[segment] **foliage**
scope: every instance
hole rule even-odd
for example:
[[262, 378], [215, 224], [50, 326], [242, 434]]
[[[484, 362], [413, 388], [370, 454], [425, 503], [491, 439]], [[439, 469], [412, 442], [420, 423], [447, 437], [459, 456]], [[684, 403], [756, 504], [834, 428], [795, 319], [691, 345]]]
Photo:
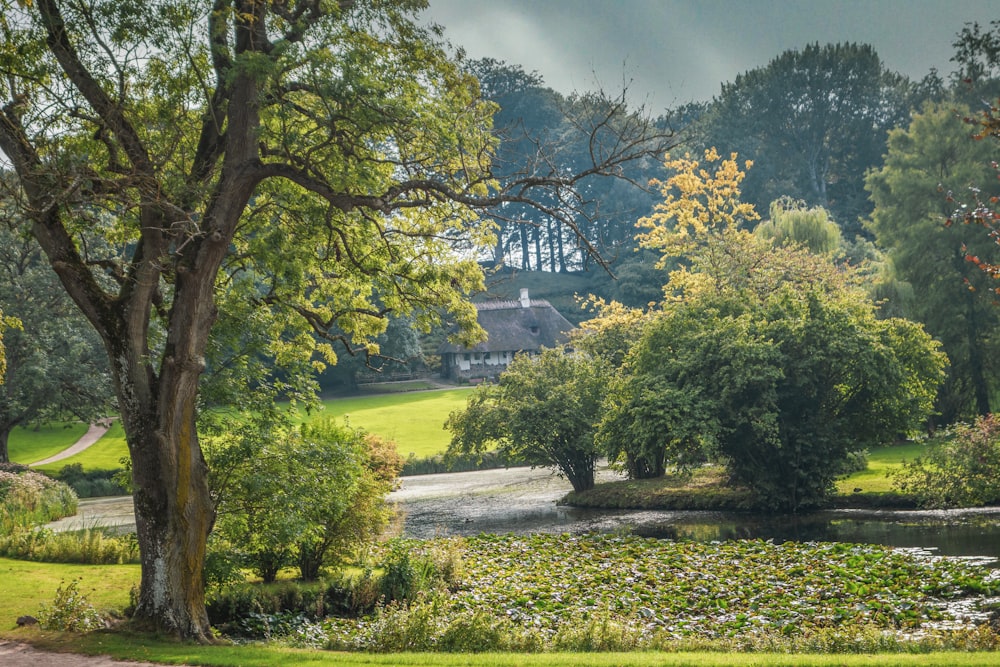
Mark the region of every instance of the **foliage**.
[[640, 236], [641, 243], [681, 262], [664, 288], [666, 300], [649, 318], [610, 396], [599, 438], [611, 456], [622, 459], [635, 478], [662, 475], [666, 460], [686, 470], [710, 453], [723, 456], [734, 482], [754, 489], [763, 505], [792, 511], [822, 502], [853, 452], [889, 440], [916, 427], [929, 412], [945, 359], [919, 327], [903, 320], [877, 318], [875, 308], [855, 285], [861, 280], [854, 271], [793, 245], [774, 246], [773, 242], [739, 227], [756, 216], [753, 208], [741, 202], [739, 186], [743, 178], [734, 156], [724, 161], [713, 151], [706, 151], [707, 168], [691, 158], [667, 163], [675, 174], [660, 186], [666, 198], [651, 217], [639, 221], [648, 231]]
[[[705, 150], [703, 162], [692, 158], [687, 153], [683, 158], [667, 159], [663, 165], [672, 175], [665, 181], [653, 181], [665, 199], [655, 206], [654, 213], [639, 220], [637, 226], [649, 230], [636, 237], [642, 247], [658, 250], [665, 257], [689, 257], [725, 232], [743, 227], [760, 218], [753, 206], [741, 201], [740, 185], [745, 177], [745, 171], [741, 170], [735, 153], [724, 159], [715, 149]], [[749, 169], [753, 163], [747, 160], [742, 169]], [[677, 282], [672, 273], [671, 281]]]
[[334, 626], [333, 647], [383, 651], [414, 650], [569, 650], [626, 650], [662, 648], [697, 639], [729, 642], [747, 649], [755, 640], [788, 646], [787, 639], [835, 645], [832, 631], [841, 631], [840, 646], [858, 646], [871, 629], [925, 632], [950, 614], [943, 602], [993, 592], [987, 571], [958, 560], [928, 559], [875, 546], [847, 544], [774, 544], [762, 541], [680, 542], [617, 536], [483, 535], [465, 540], [466, 577], [450, 594], [405, 606], [391, 605], [369, 621], [342, 621]]
[[138, 563], [138, 545], [134, 534], [116, 534], [97, 528], [78, 531], [56, 533], [44, 528], [37, 528], [32, 530], [19, 530], [9, 535], [0, 536], [0, 554], [7, 557], [39, 562], [56, 563], [74, 563], [94, 565], [106, 565]]
[[951, 105], [927, 106], [913, 117], [908, 127], [891, 131], [884, 166], [869, 173], [866, 180], [875, 208], [868, 226], [887, 253], [899, 278], [910, 284], [914, 293], [910, 311], [942, 345], [950, 360], [947, 379], [935, 405], [943, 423], [949, 423], [960, 417], [990, 413], [997, 374], [992, 366], [1000, 341], [996, 336], [1000, 313], [991, 300], [992, 279], [977, 268], [973, 259], [983, 262], [1000, 262], [1000, 251], [992, 239], [985, 238], [978, 228], [953, 217], [954, 200], [962, 198], [970, 183], [981, 184], [984, 199], [1000, 191], [988, 182], [997, 183], [989, 164], [994, 154], [986, 144], [969, 140], [968, 131], [957, 115], [964, 111]]
[[635, 308], [630, 308], [616, 301], [607, 301], [598, 297], [591, 296], [583, 305], [596, 313], [594, 317], [582, 323], [579, 328], [572, 333], [573, 345], [593, 357], [602, 359], [612, 368], [617, 369], [623, 365], [628, 352], [641, 334], [642, 326], [649, 316], [645, 311]]
[[[654, 200], [644, 185], [660, 166], [655, 160], [643, 159], [622, 165], [615, 179], [586, 177], [573, 184], [573, 190], [542, 196], [542, 208], [511, 201], [488, 211], [497, 226], [497, 238], [488, 258], [496, 269], [504, 265], [525, 271], [565, 272], [590, 271], [600, 263], [590, 251], [610, 261], [620, 249], [632, 247], [631, 222], [648, 211]], [[594, 94], [575, 94], [567, 97], [546, 86], [537, 72], [525, 72], [521, 66], [486, 58], [464, 62], [465, 68], [478, 78], [483, 96], [498, 106], [494, 119], [498, 141], [493, 171], [500, 176], [530, 177], [553, 170], [583, 174], [594, 163], [593, 138], [599, 142], [639, 119], [636, 112], [608, 114], [622, 105], [622, 100], [608, 100]], [[559, 224], [559, 216], [571, 215], [570, 224]]]
[[400, 475], [405, 476], [454, 472], [464, 472], [495, 469], [509, 467], [511, 462], [505, 460], [497, 451], [487, 451], [489, 452], [461, 454], [439, 455], [421, 458], [412, 455], [405, 460]]
[[9, 460], [8, 439], [13, 428], [52, 421], [76, 419], [86, 423], [106, 415], [111, 407], [111, 388], [106, 356], [95, 332], [90, 329], [58, 282], [57, 276], [44, 261], [40, 247], [15, 220], [0, 220], [0, 310], [10, 316], [15, 316], [20, 324], [6, 332], [4, 338], [7, 366], [5, 380], [0, 387], [0, 461]]
[[[706, 441], [723, 456], [734, 481], [756, 490], [764, 504], [792, 511], [822, 502], [852, 451], [892, 440], [916, 427], [929, 412], [945, 360], [932, 341], [918, 326], [903, 320], [881, 320], [857, 292], [800, 284], [787, 286], [756, 302], [739, 297], [705, 298], [673, 306], [650, 324], [632, 356], [633, 375], [626, 381], [625, 406], [645, 405], [659, 412], [643, 414], [650, 441], [659, 427], [661, 447], [697, 453]], [[618, 418], [628, 431], [628, 412]]]
[[771, 203], [769, 211], [769, 219], [756, 227], [754, 231], [757, 235], [770, 239], [778, 245], [789, 243], [802, 245], [814, 254], [831, 255], [841, 249], [843, 241], [840, 229], [830, 218], [828, 212], [821, 207], [809, 207], [801, 200], [797, 201], [784, 197]]
[[75, 514], [77, 507], [77, 497], [68, 486], [18, 464], [0, 464], [0, 535], [10, 535], [17, 531]]
[[923, 90], [887, 68], [871, 45], [846, 43], [820, 45], [816, 43], [782, 52], [765, 66], [745, 72], [723, 86], [698, 126], [708, 145], [716, 146], [725, 153], [735, 152], [753, 161], [758, 167], [749, 173], [745, 184], [746, 200], [761, 210], [783, 195], [828, 210], [849, 239], [861, 232], [860, 221], [872, 209], [863, 186], [866, 170], [880, 165], [888, 130], [905, 121], [910, 110], [919, 103]]
[[[491, 120], [496, 107], [481, 98], [477, 83], [452, 57], [438, 27], [419, 24], [421, 0], [371, 3], [263, 3], [247, 0], [123, 3], [1, 0], [0, 148], [11, 164], [7, 201], [28, 223], [62, 285], [103, 341], [128, 441], [144, 567], [136, 618], [151, 628], [207, 642], [211, 635], [204, 607], [201, 563], [214, 520], [212, 499], [196, 426], [200, 409], [225, 397], [246, 410], [244, 394], [289, 392], [305, 398], [314, 387], [309, 374], [333, 362], [337, 353], [375, 352], [388, 317], [411, 317], [421, 331], [445, 319], [457, 323], [466, 342], [482, 335], [467, 294], [483, 287], [477, 252], [494, 244], [494, 225], [480, 213], [505, 203], [533, 206], [557, 222], [577, 226], [577, 187], [586, 179], [617, 175], [633, 160], [659, 156], [670, 139], [646, 118], [630, 113], [622, 97], [588, 96], [583, 136], [591, 138], [585, 169], [571, 173], [542, 161], [529, 173], [499, 179], [490, 164], [497, 143]], [[201, 380], [206, 370], [222, 382], [210, 392]]]
[[243, 431], [218, 436], [208, 445], [219, 509], [219, 520], [215, 536], [218, 553], [228, 553], [267, 581], [273, 581], [281, 568], [295, 563], [305, 579], [317, 579], [321, 566], [343, 560], [363, 544], [381, 534], [391, 514], [383, 499], [393, 486], [402, 464], [391, 443], [336, 424], [331, 420], [317, 420], [291, 430], [259, 430], [246, 423]]
[[56, 590], [56, 595], [51, 605], [42, 605], [39, 611], [39, 625], [46, 630], [76, 632], [87, 632], [106, 627], [105, 620], [79, 589], [79, 581], [74, 580], [66, 584], [60, 585]]
[[562, 350], [544, 349], [539, 356], [519, 354], [502, 374], [497, 385], [482, 385], [472, 392], [466, 409], [451, 413], [445, 425], [453, 433], [449, 453], [480, 453], [496, 447], [506, 460], [535, 466], [553, 466], [566, 476], [576, 491], [592, 488], [599, 451], [594, 442], [594, 435], [606, 386], [604, 364], [598, 359], [566, 354]]
[[991, 505], [1000, 502], [1000, 421], [992, 414], [978, 419], [972, 424], [956, 424], [949, 431], [939, 434], [927, 444], [925, 455], [904, 463], [901, 470], [894, 475], [894, 485], [901, 490], [914, 495], [922, 506], [938, 508]]
[[79, 498], [99, 497], [129, 495], [131, 490], [121, 484], [122, 471], [106, 470], [96, 470], [84, 471], [82, 464], [76, 463], [63, 466], [56, 475], [56, 479], [70, 486]]

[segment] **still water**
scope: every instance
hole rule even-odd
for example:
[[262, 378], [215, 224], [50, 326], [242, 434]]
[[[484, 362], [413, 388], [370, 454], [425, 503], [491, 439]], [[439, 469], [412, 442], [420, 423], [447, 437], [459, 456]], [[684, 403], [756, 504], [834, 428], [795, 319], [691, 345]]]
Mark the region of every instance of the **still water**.
[[771, 515], [707, 512], [673, 512], [581, 509], [557, 506], [556, 501], [568, 492], [570, 485], [546, 470], [515, 469], [421, 476], [404, 478], [402, 488], [391, 495], [404, 514], [404, 534], [415, 537], [476, 534], [481, 532], [516, 533], [543, 532], [571, 533], [627, 531], [644, 536], [705, 541], [756, 538], [782, 541], [834, 541], [868, 543], [898, 547], [927, 549], [938, 555], [1000, 558], [1000, 508], [941, 511], [833, 510], [803, 515]]

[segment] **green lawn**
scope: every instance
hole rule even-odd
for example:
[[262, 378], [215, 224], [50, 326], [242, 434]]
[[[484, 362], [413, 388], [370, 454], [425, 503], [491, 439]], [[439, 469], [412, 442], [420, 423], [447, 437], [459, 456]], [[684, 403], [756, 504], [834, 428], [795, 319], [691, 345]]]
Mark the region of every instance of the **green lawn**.
[[[449, 433], [442, 427], [450, 412], [464, 407], [471, 387], [445, 390], [386, 394], [326, 400], [322, 411], [304, 418], [304, 420], [325, 416], [348, 420], [351, 425], [395, 441], [400, 454], [406, 459], [411, 453], [420, 458], [443, 453], [449, 443]], [[67, 459], [39, 467], [42, 471], [54, 473], [66, 465], [81, 464], [85, 470], [112, 470], [121, 468], [120, 459], [127, 456], [127, 447], [121, 423], [117, 420], [106, 435], [85, 451]], [[62, 431], [53, 427], [52, 434], [45, 438], [38, 435], [39, 444], [33, 446], [17, 444], [17, 450], [12, 445], [12, 458], [20, 463], [43, 459], [71, 445], [87, 428], [79, 424], [79, 431]]]
[[123, 429], [120, 422], [116, 420], [106, 434], [93, 445], [75, 456], [42, 466], [38, 466], [38, 470], [49, 473], [57, 472], [67, 465], [81, 464], [86, 471], [100, 470], [116, 470], [123, 467], [119, 460], [127, 455], [127, 446]]
[[0, 558], [0, 579], [4, 582], [0, 589], [0, 630], [7, 630], [13, 626], [14, 619], [21, 615], [36, 615], [40, 604], [52, 602], [57, 586], [79, 579], [79, 590], [100, 610], [121, 610], [129, 603], [129, 589], [138, 584], [140, 573], [139, 565], [110, 565], [102, 566], [44, 563]]
[[400, 454], [406, 459], [411, 453], [420, 458], [444, 453], [451, 435], [442, 427], [450, 412], [464, 408], [471, 388], [445, 390], [344, 398], [324, 401], [324, 409], [319, 415], [333, 416], [339, 419], [346, 417], [351, 425], [395, 441]]
[[888, 476], [891, 471], [898, 469], [903, 460], [911, 461], [924, 454], [925, 445], [921, 443], [908, 443], [872, 449], [868, 458], [868, 469], [855, 473], [837, 483], [838, 492], [847, 494], [851, 493], [857, 488], [866, 493], [884, 493], [892, 491], [893, 480]]
[[27, 464], [47, 458], [67, 448], [77, 441], [88, 430], [88, 425], [81, 422], [66, 422], [49, 424], [37, 427], [17, 427], [10, 433], [8, 445], [10, 460], [18, 463]]

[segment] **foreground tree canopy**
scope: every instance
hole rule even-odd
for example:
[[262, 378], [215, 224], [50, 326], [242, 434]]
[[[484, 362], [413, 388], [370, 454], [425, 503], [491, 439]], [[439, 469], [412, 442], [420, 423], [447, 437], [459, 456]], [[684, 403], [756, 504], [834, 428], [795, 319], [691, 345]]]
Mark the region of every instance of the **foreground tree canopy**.
[[[64, 287], [100, 336], [108, 355], [131, 458], [142, 572], [136, 622], [201, 641], [211, 638], [204, 603], [202, 564], [214, 513], [196, 430], [198, 388], [216, 319], [242, 323], [225, 329], [229, 337], [256, 336], [279, 365], [335, 360], [334, 346], [368, 354], [388, 315], [413, 316], [418, 327], [427, 327], [443, 314], [475, 334], [475, 310], [463, 296], [483, 284], [474, 249], [493, 246], [492, 228], [476, 212], [506, 202], [581, 201], [571, 191], [586, 176], [615, 173], [629, 160], [662, 152], [670, 139], [650, 136], [650, 124], [609, 99], [580, 131], [594, 134], [588, 165], [576, 174], [557, 173], [544, 164], [502, 183], [490, 171], [492, 105], [481, 100], [477, 83], [447, 56], [434, 31], [419, 27], [412, 18], [423, 2], [275, 0], [121, 2], [117, 0], [1, 0], [0, 146], [16, 172], [16, 186], [4, 194], [26, 220]], [[573, 207], [550, 212], [559, 220], [576, 224]]]

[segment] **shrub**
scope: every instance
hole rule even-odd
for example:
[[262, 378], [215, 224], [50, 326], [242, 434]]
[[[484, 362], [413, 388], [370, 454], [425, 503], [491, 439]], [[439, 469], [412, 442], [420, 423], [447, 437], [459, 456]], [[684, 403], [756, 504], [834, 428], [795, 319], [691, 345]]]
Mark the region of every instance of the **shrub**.
[[30, 470], [26, 467], [15, 464], [0, 464], [0, 535], [13, 533], [17, 529], [23, 529], [75, 514], [77, 507], [77, 496], [67, 485]]
[[74, 580], [69, 583], [58, 586], [52, 606], [42, 604], [38, 616], [41, 629], [57, 631], [86, 632], [105, 627], [106, 623], [102, 616], [79, 590], [78, 580]]
[[417, 543], [410, 540], [397, 540], [392, 543], [382, 564], [384, 572], [380, 585], [381, 593], [386, 601], [414, 601], [420, 596], [451, 589], [460, 582], [464, 571], [461, 540], [438, 540], [427, 543]]
[[927, 455], [905, 463], [895, 476], [894, 484], [902, 492], [912, 494], [921, 506], [938, 508], [964, 506], [980, 506], [1000, 502], [1000, 419], [993, 415], [978, 418], [974, 424], [957, 424], [950, 432], [932, 441], [927, 448]]
[[387, 526], [393, 510], [384, 502], [402, 465], [392, 443], [337, 424], [332, 420], [319, 420], [285, 432], [276, 428], [272, 433], [250, 428], [208, 440], [206, 448], [213, 471], [213, 483], [218, 500], [218, 521], [213, 539], [213, 572], [220, 575], [226, 571], [217, 560], [225, 557], [234, 566], [248, 567], [266, 582], [274, 581], [281, 568], [297, 564], [303, 579], [316, 580], [323, 565], [340, 564], [356, 554], [358, 547], [374, 540]]
[[56, 479], [70, 486], [80, 498], [130, 495], [126, 485], [121, 484], [123, 470], [98, 470], [84, 471], [82, 464], [77, 463], [65, 466], [56, 474]]

